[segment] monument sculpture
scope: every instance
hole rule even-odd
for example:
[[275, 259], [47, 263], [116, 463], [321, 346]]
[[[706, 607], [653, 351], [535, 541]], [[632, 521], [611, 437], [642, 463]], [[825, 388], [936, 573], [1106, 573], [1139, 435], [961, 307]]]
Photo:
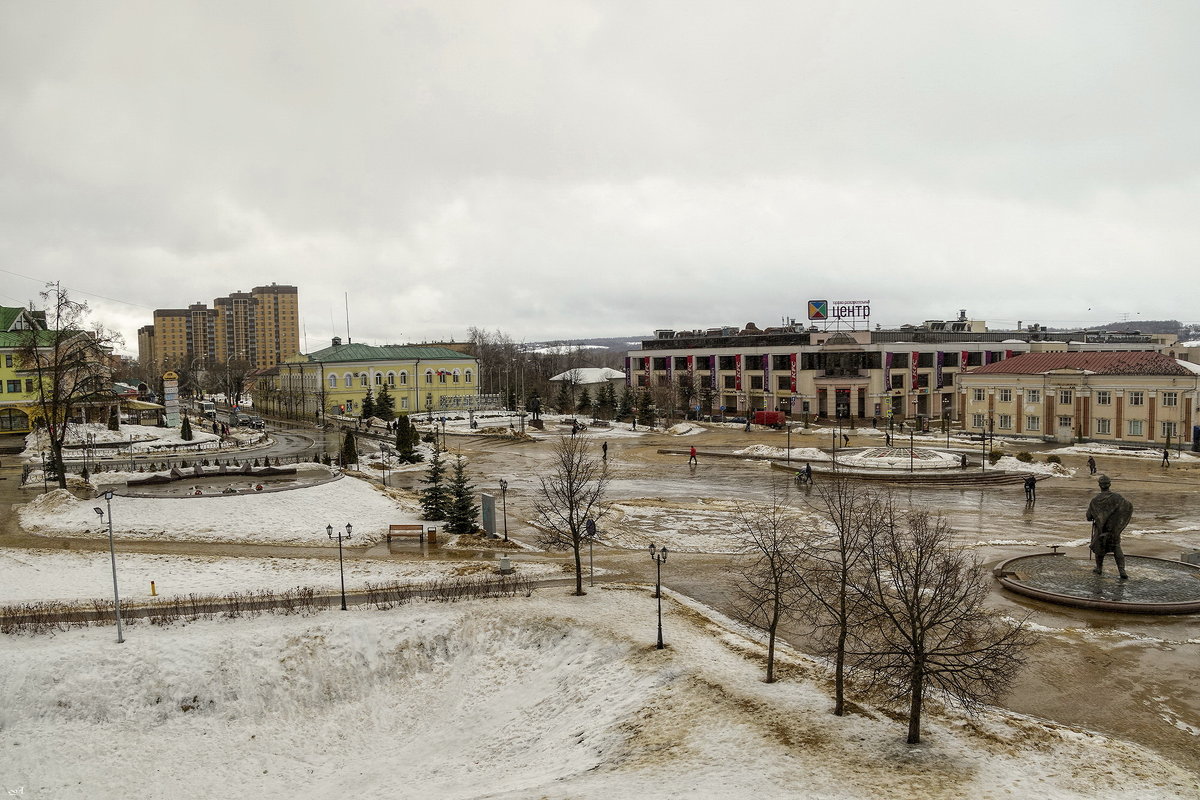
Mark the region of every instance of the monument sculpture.
[[1096, 566], [1092, 571], [1098, 575], [1102, 574], [1104, 560], [1107, 553], [1112, 553], [1117, 566], [1119, 577], [1123, 581], [1129, 577], [1125, 569], [1125, 560], [1120, 541], [1121, 533], [1129, 522], [1132, 515], [1133, 508], [1130, 502], [1119, 494], [1110, 491], [1111, 482], [1107, 475], [1101, 475], [1098, 482], [1101, 491], [1093, 497], [1087, 509], [1086, 518], [1092, 522], [1092, 529], [1090, 549], [1094, 553]]

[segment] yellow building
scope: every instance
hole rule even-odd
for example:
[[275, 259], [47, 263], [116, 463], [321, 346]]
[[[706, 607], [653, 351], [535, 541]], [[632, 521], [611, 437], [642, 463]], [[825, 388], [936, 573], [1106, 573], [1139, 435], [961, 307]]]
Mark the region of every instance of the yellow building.
[[475, 409], [479, 401], [478, 363], [475, 357], [440, 346], [404, 345], [373, 346], [352, 343], [342, 344], [340, 337], [335, 337], [331, 346], [316, 352], [297, 356], [279, 365], [257, 381], [254, 391], [255, 405], [268, 413], [286, 417], [314, 419], [329, 414], [359, 416], [368, 389], [375, 398], [385, 386], [394, 400], [395, 414], [434, 413]]
[[958, 389], [965, 430], [1009, 437], [1025, 436], [1067, 442], [1085, 440], [1163, 446], [1191, 441], [1197, 420], [1197, 402], [1200, 389], [1200, 368], [1156, 352], [1060, 352], [1024, 354], [969, 371], [959, 376]]

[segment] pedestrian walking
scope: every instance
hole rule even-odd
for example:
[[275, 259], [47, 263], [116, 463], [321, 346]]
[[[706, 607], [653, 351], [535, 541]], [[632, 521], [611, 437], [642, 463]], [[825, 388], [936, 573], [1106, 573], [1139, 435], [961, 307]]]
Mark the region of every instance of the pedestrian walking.
[[1169, 467], [1170, 455], [1168, 448], [1164, 448], [1162, 458], [1161, 467]]
[[811, 463], [806, 462], [804, 470], [805, 478], [806, 481], [810, 486], [813, 482], [813, 473]]
[[1097, 463], [1093, 456], [1089, 455], [1087, 462], [1088, 467], [1091, 475], [1095, 475], [1097, 471]]
[[696, 449], [693, 445], [690, 449], [689, 458], [689, 465], [694, 464], [698, 464], [697, 453]]
[[1027, 503], [1031, 503], [1035, 501], [1036, 497], [1036, 477], [1033, 475], [1028, 475], [1024, 480], [1024, 486]]
[[607, 441], [602, 443], [602, 460], [605, 461], [607, 460], [608, 445]]
[[961, 454], [960, 463], [960, 469], [966, 469], [968, 465], [967, 455], [965, 454]]
[[751, 430], [751, 421], [749, 417], [746, 419], [745, 426], [745, 432], [749, 433]]
[[849, 442], [849, 436], [843, 432], [842, 437], [843, 446], [847, 446]]

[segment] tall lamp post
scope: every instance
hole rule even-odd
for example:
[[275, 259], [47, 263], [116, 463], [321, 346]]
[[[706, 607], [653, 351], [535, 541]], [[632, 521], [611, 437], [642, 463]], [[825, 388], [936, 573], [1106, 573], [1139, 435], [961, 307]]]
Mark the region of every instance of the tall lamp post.
[[[111, 500], [113, 496], [113, 490], [106, 490], [103, 495], [106, 501], [107, 511], [107, 520], [114, 593], [114, 603], [117, 631], [117, 643], [124, 642], [115, 558], [115, 551], [111, 512]], [[100, 516], [104, 522], [105, 511], [99, 507], [94, 507], [94, 511]]]
[[596, 525], [594, 520], [590, 518], [586, 521], [585, 528], [585, 536], [589, 545], [589, 586], [594, 586], [594, 543], [598, 536]]
[[[345, 526], [345, 536], [339, 531], [336, 537], [339, 549], [339, 568], [341, 579], [341, 610], [347, 610], [345, 590], [343, 555], [342, 542], [351, 538], [352, 525], [348, 522]], [[335, 538], [333, 526], [327, 523], [327, 534], [331, 540]]]
[[661, 565], [667, 560], [668, 554], [668, 549], [665, 545], [660, 549], [655, 546], [652, 542], [649, 546], [649, 551], [650, 557], [656, 562], [656, 588], [655, 597], [657, 598], [658, 612], [658, 636], [656, 649], [664, 649], [662, 630], [661, 587]]
[[507, 526], [506, 494], [509, 482], [504, 479], [500, 479], [499, 482], [502, 494], [503, 524], [504, 541], [508, 541]]

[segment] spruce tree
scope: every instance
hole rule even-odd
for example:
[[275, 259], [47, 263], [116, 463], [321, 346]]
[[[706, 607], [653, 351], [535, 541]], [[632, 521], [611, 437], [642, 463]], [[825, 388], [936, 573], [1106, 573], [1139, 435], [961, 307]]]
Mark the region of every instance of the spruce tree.
[[374, 408], [375, 416], [387, 422], [392, 421], [396, 417], [394, 407], [395, 399], [391, 394], [388, 387], [385, 383], [381, 388], [377, 398], [375, 399]]
[[376, 405], [372, 391], [369, 386], [368, 390], [361, 403], [361, 411], [360, 415], [362, 419], [367, 419], [376, 415]]
[[597, 401], [597, 409], [601, 418], [606, 419], [611, 419], [616, 412], [617, 406], [617, 398], [615, 390], [611, 382], [606, 381], [599, 390]]
[[560, 414], [572, 414], [574, 410], [571, 394], [568, 388], [568, 384], [565, 381], [560, 384], [559, 391], [556, 398], [556, 404]]
[[450, 497], [444, 482], [445, 474], [445, 465], [441, 458], [440, 452], [435, 451], [432, 457], [425, 477], [420, 480], [428, 486], [420, 492], [424, 518], [428, 520], [440, 520], [445, 519]]
[[622, 391], [617, 409], [617, 419], [623, 419], [631, 415], [633, 406], [633, 395], [629, 387], [625, 386]]
[[479, 510], [473, 499], [474, 487], [469, 483], [465, 471], [465, 461], [460, 454], [453, 464], [446, 512], [447, 528], [450, 532], [457, 534], [469, 534], [477, 528], [475, 523]]
[[576, 405], [577, 409], [582, 413], [588, 413], [592, 408], [592, 399], [589, 391], [586, 387], [581, 389], [580, 395]]
[[342, 467], [345, 468], [352, 463], [357, 465], [358, 461], [358, 456], [356, 442], [353, 432], [347, 430], [341, 450], [341, 457]]
[[637, 420], [638, 424], [647, 427], [653, 427], [655, 420], [655, 411], [651, 397], [648, 391], [643, 392], [638, 402], [638, 415]]
[[182, 420], [180, 435], [181, 439], [185, 441], [191, 441], [193, 438], [193, 433], [189, 418], [189, 417], [185, 415]]

